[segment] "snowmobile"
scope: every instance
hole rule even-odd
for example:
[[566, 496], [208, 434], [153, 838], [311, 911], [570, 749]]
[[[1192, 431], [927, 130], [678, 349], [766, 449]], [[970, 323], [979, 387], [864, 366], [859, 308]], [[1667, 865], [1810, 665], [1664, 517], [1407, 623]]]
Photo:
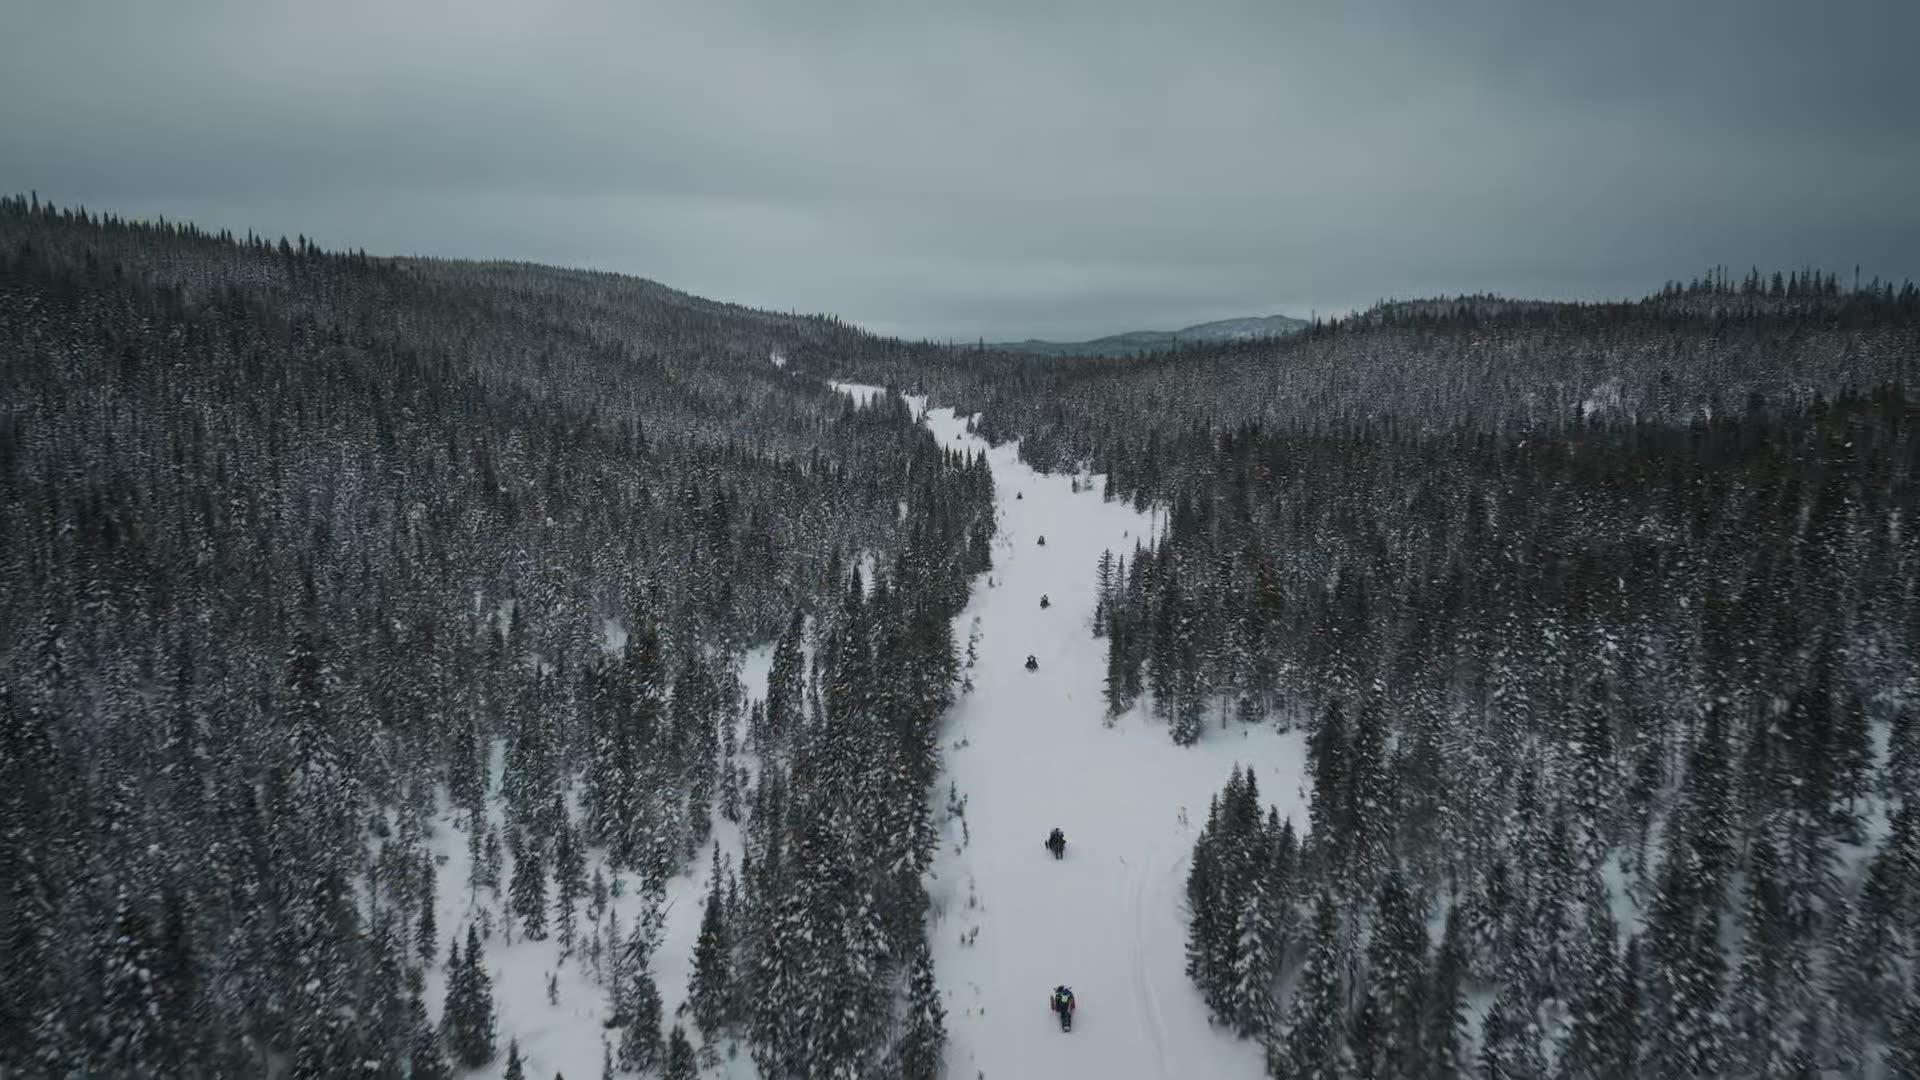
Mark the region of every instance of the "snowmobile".
[[1018, 501], [1023, 499], [1023, 492], [1016, 492], [1016, 500]]
[[1037, 659], [1034, 655], [1030, 654], [1025, 663], [1026, 670], [1031, 671], [1037, 670], [1038, 666]]
[[1052, 852], [1057, 861], [1064, 857], [1064, 851], [1066, 844], [1063, 831], [1057, 827], [1052, 830], [1045, 842], [1045, 847]]
[[1063, 985], [1055, 988], [1050, 997], [1050, 1008], [1058, 1015], [1062, 1032], [1071, 1032], [1073, 1013], [1075, 1009], [1074, 995], [1070, 988]]
[[1046, 594], [1043, 594], [1039, 603], [1040, 608], [1044, 610], [1050, 607], [1050, 600]]
[[1038, 538], [1038, 546], [1045, 546], [1046, 542], [1044, 535], [1040, 535]]

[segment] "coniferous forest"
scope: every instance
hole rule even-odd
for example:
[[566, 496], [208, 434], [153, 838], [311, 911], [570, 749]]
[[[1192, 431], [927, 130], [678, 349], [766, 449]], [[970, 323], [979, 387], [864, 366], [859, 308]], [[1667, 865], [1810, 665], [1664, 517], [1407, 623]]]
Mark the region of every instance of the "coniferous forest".
[[[393, 260], [50, 207], [34, 197], [0, 200], [0, 738], [0, 1074], [27, 1076], [441, 1076], [493, 1061], [520, 1070], [520, 1046], [497, 1029], [485, 951], [510, 937], [578, 939], [606, 988], [609, 1061], [689, 1076], [691, 1041], [663, 1016], [647, 963], [650, 927], [606, 925], [606, 881], [585, 879], [589, 847], [647, 894], [706, 853], [715, 814], [751, 821], [748, 857], [716, 878], [693, 977], [693, 1019], [705, 1035], [742, 1038], [770, 1073], [860, 1076], [940, 1055], [921, 925], [940, 717], [956, 682], [950, 623], [989, 556], [992, 480], [984, 462], [940, 450], [897, 395], [865, 407], [770, 360], [847, 334], [834, 320], [780, 316], [698, 300], [637, 279], [516, 265]], [[435, 926], [432, 819], [453, 811], [473, 848], [473, 894], [493, 896], [477, 925]], [[778, 643], [768, 701], [742, 718], [742, 651]], [[430, 1016], [421, 991], [427, 974], [446, 978], [445, 1010]]]
[[[848, 377], [952, 404], [1036, 469], [1102, 474], [1100, 497], [1155, 511], [1155, 532], [1090, 564], [1107, 713], [1149, 715], [1179, 748], [1263, 728], [1301, 732], [1306, 758], [1298, 821], [1250, 767], [1224, 776], [1185, 867], [1186, 975], [1216, 1025], [1259, 1045], [1273, 1077], [1920, 1076], [1920, 542], [1915, 539], [1920, 291], [1815, 272], [1710, 274], [1627, 304], [1554, 304], [1480, 296], [1382, 305], [1287, 336], [1145, 356], [1036, 358], [872, 337], [837, 321], [716, 304], [633, 278], [528, 265], [385, 258], [47, 206], [34, 197], [0, 200], [0, 887], [0, 1074], [442, 1077], [485, 1065], [523, 1076], [521, 1041], [498, 1026], [489, 950], [549, 938], [601, 987], [606, 1072], [696, 1076], [730, 1043], [765, 1076], [939, 1076], [945, 1016], [927, 937], [944, 715], [964, 683], [952, 627], [995, 542], [994, 482], [985, 457], [942, 449], [896, 391], [857, 406], [828, 381]], [[667, 881], [710, 864], [683, 1008], [668, 1016], [654, 966]], [[446, 822], [466, 849], [472, 921], [436, 924]], [[622, 927], [602, 872], [644, 896], [645, 917]], [[741, 673], [751, 650], [772, 650], [764, 699], [750, 702]], [[739, 866], [713, 843], [717, 818], [741, 827]]]
[[1306, 733], [1308, 821], [1278, 815], [1251, 769], [1224, 778], [1187, 868], [1188, 974], [1217, 1023], [1262, 1043], [1273, 1077], [1920, 1076], [1920, 549], [1914, 526], [1920, 417], [1910, 388], [1920, 354], [1920, 290], [1809, 271], [1767, 274], [1715, 271], [1630, 304], [1546, 304], [1481, 297], [1383, 305], [1282, 339], [1190, 349], [1127, 362], [1085, 357], [1037, 365], [1000, 353], [867, 343], [834, 369], [923, 389], [978, 412], [975, 428], [1040, 468], [1105, 473], [1103, 496], [1165, 511], [1158, 535], [1089, 565], [1102, 598], [1089, 632], [1105, 640], [1109, 711], [1148, 708], [1180, 745], [1270, 724]]

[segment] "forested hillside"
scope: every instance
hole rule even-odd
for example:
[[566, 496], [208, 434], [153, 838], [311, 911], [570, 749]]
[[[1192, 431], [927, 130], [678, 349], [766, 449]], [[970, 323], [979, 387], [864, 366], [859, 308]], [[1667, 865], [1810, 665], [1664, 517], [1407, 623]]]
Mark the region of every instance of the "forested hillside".
[[[702, 1029], [742, 1034], [769, 1065], [802, 1061], [854, 1071], [899, 1053], [906, 969], [918, 950], [929, 832], [917, 818], [938, 767], [935, 725], [954, 681], [949, 622], [989, 554], [992, 482], [984, 462], [941, 450], [897, 396], [860, 410], [819, 380], [781, 370], [770, 358], [849, 335], [839, 325], [708, 303], [636, 279], [527, 266], [382, 259], [6, 200], [0, 202], [0, 726], [0, 1073], [27, 1075], [433, 1076], [500, 1055], [474, 943], [492, 927], [433, 925], [434, 868], [423, 831], [442, 799], [462, 814], [476, 852], [512, 854], [518, 928], [574, 919], [584, 843], [652, 889], [704, 851], [713, 813], [750, 814], [753, 844], [716, 962], [738, 972]], [[741, 649], [779, 639], [772, 691], [751, 726], [757, 773], [734, 762]], [[643, 1048], [665, 1038], [637, 994], [645, 961], [609, 990], [607, 1024]], [[447, 1014], [427, 1015], [423, 975], [447, 965]], [[914, 1032], [937, 1061], [938, 1019]], [[487, 800], [506, 802], [505, 828], [487, 826]]]
[[1920, 355], [1920, 291], [1875, 282], [1843, 288], [1829, 275], [1755, 273], [1735, 282], [1718, 273], [1628, 305], [1563, 305], [1475, 298], [1384, 306], [1280, 342], [1105, 364], [927, 352], [871, 341], [845, 369], [950, 396], [1037, 466], [1106, 472], [1106, 495], [1167, 508], [1160, 536], [1098, 563], [1110, 709], [1151, 708], [1178, 743], [1229, 736], [1247, 724], [1304, 725], [1310, 737], [1310, 821], [1270, 815], [1251, 772], [1233, 775], [1211, 813], [1188, 877], [1189, 973], [1220, 1021], [1265, 1044], [1275, 1077], [1920, 1075], [1920, 817], [1920, 550], [1913, 525], [1920, 446], [1910, 380]]

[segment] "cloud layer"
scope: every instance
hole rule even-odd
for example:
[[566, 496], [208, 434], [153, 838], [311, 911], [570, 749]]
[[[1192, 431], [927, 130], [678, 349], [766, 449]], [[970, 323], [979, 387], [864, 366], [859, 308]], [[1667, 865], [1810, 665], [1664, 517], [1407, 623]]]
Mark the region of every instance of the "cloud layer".
[[0, 188], [274, 234], [304, 231], [330, 247], [547, 261], [631, 271], [703, 294], [780, 309], [835, 312], [877, 330], [940, 338], [1079, 337], [1235, 315], [1342, 310], [1385, 296], [1484, 289], [1581, 298], [1635, 294], [1714, 264], [1802, 265], [1920, 278], [1920, 119], [1909, 49], [1920, 36], [1920, 6], [1904, 0], [1628, 2], [1600, 5], [1481, 2], [924, 3], [577, 0], [543, 3], [20, 0], [0, 15]]

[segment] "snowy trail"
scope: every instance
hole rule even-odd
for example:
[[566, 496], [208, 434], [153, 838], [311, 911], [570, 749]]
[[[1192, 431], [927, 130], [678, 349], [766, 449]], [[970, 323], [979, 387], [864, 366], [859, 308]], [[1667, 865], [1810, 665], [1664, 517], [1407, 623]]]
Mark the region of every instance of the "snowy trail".
[[[945, 736], [947, 777], [965, 798], [966, 839], [959, 821], [949, 821], [932, 888], [936, 910], [930, 934], [948, 1011], [948, 1074], [956, 1078], [1260, 1076], [1261, 1049], [1211, 1025], [1184, 973], [1184, 876], [1194, 837], [1234, 762], [1258, 764], [1264, 795], [1299, 820], [1299, 736], [1275, 734], [1270, 727], [1211, 727], [1196, 748], [1173, 746], [1163, 726], [1136, 710], [1111, 729], [1103, 725], [1104, 642], [1091, 637], [1098, 559], [1105, 548], [1128, 557], [1153, 522], [1127, 505], [1103, 502], [1096, 487], [1075, 493], [1067, 476], [1042, 476], [1018, 461], [1012, 444], [989, 450], [1001, 515], [994, 571], [980, 580], [955, 630], [963, 643], [976, 622], [980, 635], [973, 690], [954, 707]], [[948, 409], [929, 411], [927, 421], [942, 445], [987, 450]], [[1078, 1006], [1073, 1033], [1063, 1035], [1046, 1007], [1049, 990], [1060, 982], [1074, 987]], [[1055, 824], [1068, 836], [1067, 858], [1056, 863], [1042, 843]], [[1040, 660], [1036, 673], [1022, 666], [1030, 652]]]
[[[1276, 736], [1270, 727], [1210, 729], [1198, 746], [1183, 750], [1138, 709], [1110, 729], [1103, 725], [1104, 642], [1091, 638], [1096, 563], [1103, 549], [1130, 557], [1150, 518], [1023, 466], [1009, 444], [989, 451], [1001, 517], [994, 571], [979, 578], [955, 629], [962, 645], [977, 619], [980, 637], [973, 692], [956, 703], [944, 732], [946, 773], [936, 800], [943, 807], [948, 780], [967, 798], [965, 822], [947, 821], [930, 888], [936, 906], [929, 933], [948, 1013], [947, 1075], [951, 1078], [1260, 1076], [1260, 1049], [1211, 1026], [1184, 973], [1183, 876], [1208, 803], [1236, 761], [1259, 766], [1263, 794], [1302, 824], [1299, 735]], [[471, 1076], [501, 1076], [508, 1036], [518, 1037], [530, 1076], [599, 1076], [607, 994], [577, 956], [562, 963], [556, 941], [505, 940], [497, 931], [486, 945], [499, 1029], [500, 1057]], [[670, 1024], [683, 999], [710, 867], [703, 853], [667, 885], [668, 919], [653, 968]], [[437, 920], [442, 940], [463, 931], [482, 905], [500, 911], [502, 898], [485, 892], [477, 905], [466, 889], [469, 857], [458, 814], [443, 805], [428, 844], [438, 860]], [[1049, 990], [1062, 981], [1075, 988], [1079, 1004], [1073, 1033], [1063, 1035], [1045, 1005]], [[926, 421], [943, 445], [986, 450], [948, 410], [932, 410]], [[748, 700], [764, 698], [772, 649], [748, 651], [740, 672]], [[741, 828], [716, 817], [713, 836], [737, 866]], [[752, 1077], [752, 1060], [740, 1052], [703, 1076]], [[438, 964], [427, 978], [427, 1004], [439, 1016], [446, 978]], [[1067, 857], [1056, 863], [1042, 843], [1056, 823], [1068, 834]], [[639, 913], [632, 888], [610, 905], [629, 929]], [[609, 624], [607, 646], [617, 649], [625, 630]], [[501, 822], [497, 755], [493, 822]], [[556, 975], [557, 1003], [547, 1001], [548, 978]], [[858, 400], [879, 390], [842, 386]], [[1037, 673], [1022, 667], [1029, 652], [1041, 661]]]

